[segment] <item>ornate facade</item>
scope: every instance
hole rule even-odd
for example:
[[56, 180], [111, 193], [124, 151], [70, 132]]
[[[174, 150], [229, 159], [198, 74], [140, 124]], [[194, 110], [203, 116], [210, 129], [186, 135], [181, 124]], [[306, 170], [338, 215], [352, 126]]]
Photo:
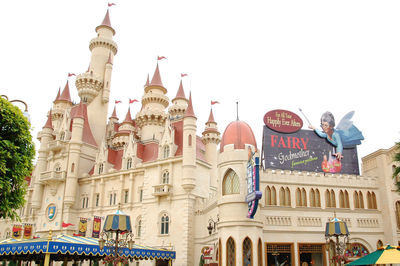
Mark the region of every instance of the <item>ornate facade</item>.
[[[203, 256], [205, 263], [218, 263], [222, 265], [245, 265], [245, 260], [250, 259], [250, 265], [277, 265], [286, 261], [292, 265], [330, 265], [330, 256], [324, 245], [325, 223], [335, 215], [347, 223], [354, 249], [349, 256], [357, 257], [358, 252], [372, 252], [381, 243], [398, 245], [400, 224], [400, 198], [391, 179], [393, 149], [380, 150], [363, 158], [363, 176], [283, 171], [260, 169], [260, 187], [263, 193], [255, 219], [248, 219], [245, 199], [247, 191], [246, 174], [249, 146], [254, 152], [258, 147], [252, 130], [244, 121], [234, 121], [228, 125], [221, 137], [213, 112], [202, 114], [210, 117], [199, 135], [196, 115], [198, 111], [193, 106], [191, 96], [187, 98], [181, 82], [172, 101], [167, 96], [167, 88], [163, 85], [158, 64], [151, 80], [147, 79], [141, 101], [142, 109], [135, 115], [128, 110], [123, 120], [118, 118], [115, 108], [111, 116], [107, 114], [111, 90], [113, 59], [119, 49], [113, 39], [114, 33], [108, 11], [103, 21], [96, 29], [97, 36], [90, 41], [91, 59], [87, 72], [77, 75], [75, 84], [80, 98], [78, 105], [71, 101], [69, 83], [57, 94], [45, 125], [39, 135], [40, 144], [37, 163], [28, 189], [26, 206], [21, 210], [22, 223], [33, 224], [33, 235], [47, 235], [50, 228], [55, 233], [73, 234], [79, 231], [78, 225], [81, 219], [87, 220], [86, 236], [92, 236], [93, 217], [103, 217], [120, 209], [131, 216], [136, 242], [143, 245], [171, 248], [178, 252], [174, 265], [198, 265], [203, 250], [209, 250], [211, 255]], [[10, 237], [14, 222], [0, 221], [0, 238]], [[154, 265], [154, 261], [140, 261], [137, 265]], [[63, 223], [71, 223], [73, 226], [63, 227]]]

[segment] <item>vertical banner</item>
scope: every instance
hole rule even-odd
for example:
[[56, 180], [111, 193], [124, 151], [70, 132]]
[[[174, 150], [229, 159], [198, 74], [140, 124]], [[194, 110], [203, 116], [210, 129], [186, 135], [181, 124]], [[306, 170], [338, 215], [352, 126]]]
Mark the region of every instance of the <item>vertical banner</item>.
[[81, 236], [86, 236], [87, 226], [87, 218], [82, 218], [81, 216], [79, 224], [79, 230], [78, 234]]
[[94, 217], [93, 222], [93, 226], [92, 237], [97, 238], [99, 238], [100, 231], [101, 225], [101, 217], [95, 216]]
[[23, 238], [26, 239], [30, 239], [32, 235], [32, 224], [26, 224], [24, 225], [24, 229]]
[[12, 238], [16, 239], [20, 239], [21, 238], [23, 229], [22, 230], [22, 225], [14, 225], [12, 231]]

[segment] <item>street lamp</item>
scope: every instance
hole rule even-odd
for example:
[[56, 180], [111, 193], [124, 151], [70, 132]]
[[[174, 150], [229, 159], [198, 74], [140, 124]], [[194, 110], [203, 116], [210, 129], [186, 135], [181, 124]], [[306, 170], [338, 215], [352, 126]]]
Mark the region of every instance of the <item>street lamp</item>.
[[334, 252], [335, 256], [333, 257], [339, 265], [342, 265], [342, 261], [344, 261], [344, 253], [346, 249], [350, 247], [349, 236], [350, 234], [348, 230], [347, 225], [344, 221], [339, 220], [336, 216], [330, 221], [326, 223], [325, 237], [326, 241], [326, 247], [329, 248], [332, 242], [334, 246]]
[[[121, 262], [126, 263], [128, 259], [124, 259], [120, 254], [121, 252], [120, 248], [126, 247], [132, 250], [134, 243], [130, 217], [118, 209], [115, 214], [107, 215], [104, 225], [103, 230], [100, 235], [99, 244], [100, 249], [103, 250], [105, 246], [109, 247], [112, 254], [106, 256], [105, 261], [108, 262], [114, 262], [114, 264]], [[113, 237], [115, 232], [115, 238]]]
[[28, 108], [27, 104], [23, 101], [18, 99], [13, 100], [9, 100], [7, 96], [5, 95], [0, 95], [0, 97], [2, 97], [6, 99], [7, 100], [12, 103], [17, 102], [24, 104], [25, 108], [23, 112], [23, 114], [27, 119], [29, 123], [30, 121], [30, 117], [28, 112]]
[[215, 232], [217, 228], [217, 224], [219, 221], [219, 215], [217, 215], [217, 221], [214, 221], [211, 217], [208, 222], [209, 223], [207, 227], [209, 234], [210, 235], [214, 232]]

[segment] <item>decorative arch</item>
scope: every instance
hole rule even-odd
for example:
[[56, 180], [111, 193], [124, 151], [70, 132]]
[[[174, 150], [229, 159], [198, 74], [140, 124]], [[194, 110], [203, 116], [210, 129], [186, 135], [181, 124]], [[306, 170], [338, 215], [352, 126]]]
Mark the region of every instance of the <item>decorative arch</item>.
[[360, 208], [364, 209], [364, 204], [363, 195], [361, 191], [360, 190], [358, 194], [359, 200], [359, 204]]
[[301, 194], [301, 202], [302, 206], [307, 207], [307, 197], [306, 190], [303, 188], [302, 187]]
[[286, 206], [291, 206], [291, 198], [290, 189], [287, 187], [286, 186], [285, 193], [286, 191], [285, 196], [285, 202]]
[[236, 253], [235, 242], [233, 238], [231, 237], [229, 237], [226, 243], [226, 265], [229, 266], [236, 266]]
[[239, 178], [235, 171], [234, 171], [231, 169], [229, 169], [226, 173], [223, 179], [223, 184], [222, 182], [223, 190], [223, 195], [238, 194], [240, 193], [240, 187]]
[[169, 184], [169, 171], [167, 170], [165, 170], [162, 175], [162, 184]]
[[159, 231], [160, 235], [169, 235], [171, 219], [169, 213], [165, 211], [164, 211], [160, 213], [159, 218]]
[[253, 251], [252, 242], [249, 237], [247, 237], [243, 240], [242, 247], [242, 265], [246, 265], [251, 266], [253, 265]]
[[345, 208], [350, 208], [349, 199], [349, 195], [346, 189], [344, 192], [344, 198]]
[[167, 145], [166, 144], [163, 148], [163, 158], [165, 159], [169, 157], [170, 155], [170, 147]]
[[331, 189], [330, 194], [331, 203], [331, 207], [336, 208], [336, 202], [335, 193], [333, 189]]
[[316, 207], [321, 207], [321, 202], [319, 189], [315, 189], [315, 199]]
[[351, 259], [352, 258], [354, 260], [369, 254], [369, 251], [367, 247], [361, 243], [357, 242], [353, 242], [350, 249], [346, 249], [345, 252], [345, 256]]
[[339, 192], [339, 207], [341, 208], [345, 208], [344, 199], [344, 193], [341, 189]]
[[310, 207], [316, 207], [315, 200], [315, 192], [313, 188], [311, 188], [310, 191]]
[[271, 205], [275, 205], [273, 206], [277, 205], [276, 194], [276, 190], [274, 186], [272, 186], [271, 189]]
[[136, 219], [136, 224], [135, 222], [136, 228], [136, 236], [140, 238], [142, 233], [142, 216], [138, 216]]
[[332, 207], [331, 204], [331, 197], [330, 197], [331, 195], [329, 190], [327, 189], [325, 192], [325, 198], [326, 208]]
[[354, 204], [354, 208], [360, 208], [359, 196], [357, 191], [354, 191], [353, 196]]

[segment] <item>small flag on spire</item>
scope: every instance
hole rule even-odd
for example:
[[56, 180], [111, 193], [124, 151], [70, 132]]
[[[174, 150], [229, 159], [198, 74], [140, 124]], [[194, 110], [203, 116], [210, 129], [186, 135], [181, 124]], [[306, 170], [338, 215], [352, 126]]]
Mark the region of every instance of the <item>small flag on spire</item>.
[[117, 4], [113, 3], [108, 3], [108, 7], [110, 7]]
[[115, 104], [123, 103], [121, 102], [123, 101], [116, 100], [115, 99]]
[[158, 61], [164, 59], [168, 59], [164, 56], [158, 56], [157, 59]]
[[216, 101], [212, 101], [211, 99], [211, 105], [218, 104], [220, 104], [220, 102]]
[[184, 77], [189, 75], [185, 73], [181, 73], [181, 77]]
[[131, 104], [135, 102], [139, 102], [138, 101], [137, 99], [132, 99], [134, 100], [129, 99], [129, 104]]
[[75, 76], [77, 75], [74, 73], [68, 73], [68, 77]]

